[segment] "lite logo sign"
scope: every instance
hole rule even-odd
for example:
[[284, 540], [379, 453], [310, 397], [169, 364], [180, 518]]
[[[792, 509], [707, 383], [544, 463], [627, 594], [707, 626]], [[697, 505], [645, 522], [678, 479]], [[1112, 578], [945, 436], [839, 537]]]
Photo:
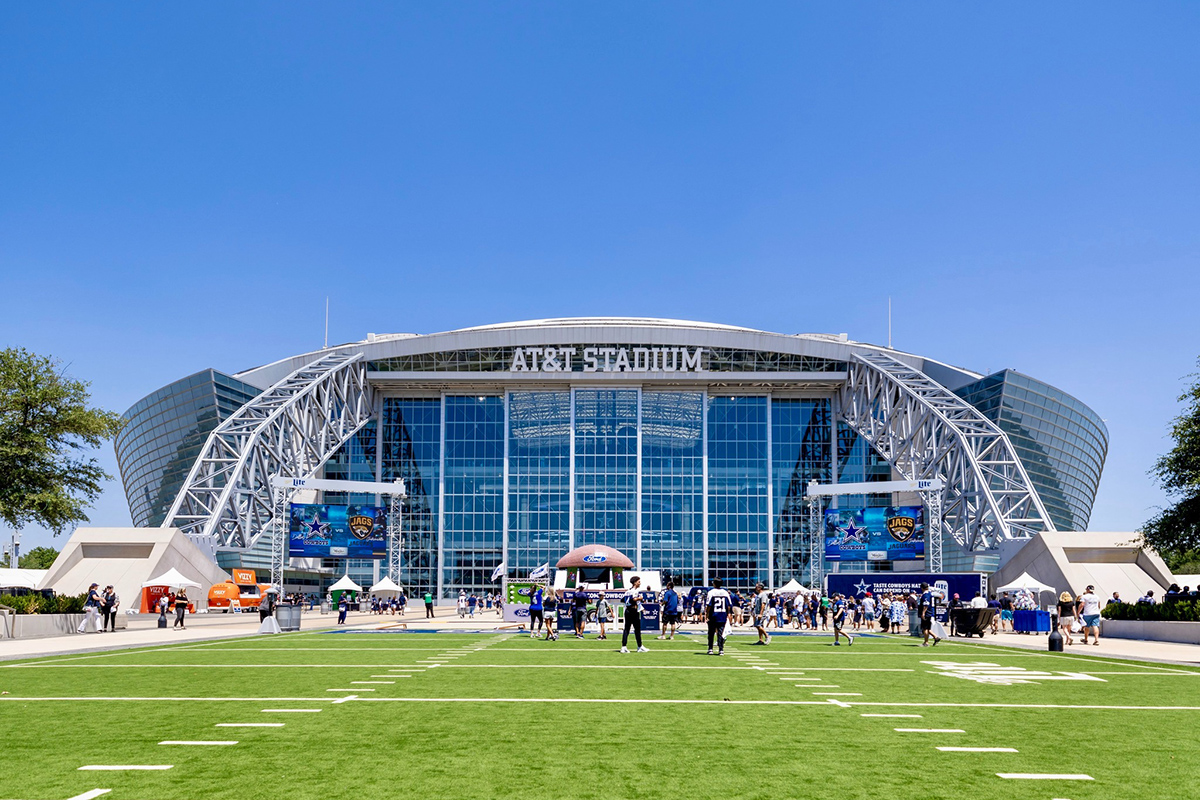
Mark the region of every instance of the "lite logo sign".
[[576, 363], [582, 363], [582, 372], [700, 372], [703, 348], [667, 347], [519, 347], [514, 349], [510, 372], [572, 372]]

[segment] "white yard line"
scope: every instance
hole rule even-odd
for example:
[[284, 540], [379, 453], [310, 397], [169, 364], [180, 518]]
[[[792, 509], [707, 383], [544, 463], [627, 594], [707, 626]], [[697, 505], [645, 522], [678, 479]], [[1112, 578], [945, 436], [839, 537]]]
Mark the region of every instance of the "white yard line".
[[849, 692], [811, 692], [815, 696], [852, 696], [861, 697], [863, 693]]
[[965, 733], [965, 731], [961, 729], [939, 728], [894, 728], [894, 731], [908, 733]]
[[112, 791], [111, 789], [104, 789], [96, 788], [70, 798], [68, 800], [93, 800], [96, 798]]
[[171, 769], [174, 765], [86, 765], [78, 768], [79, 771], [158, 771]]
[[235, 728], [273, 728], [284, 727], [286, 723], [217, 723], [214, 727]]
[[1090, 776], [1085, 774], [1051, 774], [1029, 773], [996, 773], [998, 777], [1005, 779], [1044, 780], [1071, 780], [1090, 781], [1095, 779]]
[[1016, 748], [1006, 747], [948, 747], [940, 746], [935, 749], [944, 752], [960, 752], [983, 753], [1015, 753], [1019, 752]]
[[351, 681], [350, 683], [354, 685], [377, 684], [393, 684], [396, 682], [393, 680], [373, 680], [365, 681], [362, 680], [358, 681]]
[[262, 709], [260, 713], [319, 713], [324, 709]]
[[337, 700], [333, 701], [333, 704], [339, 704], [358, 699], [358, 695], [352, 694], [343, 697]]
[[237, 745], [239, 741], [233, 740], [165, 740], [159, 742], [158, 745], [177, 746], [228, 746]]
[[918, 714], [896, 714], [874, 713], [862, 713], [859, 717], [872, 718], [922, 718], [922, 715]]

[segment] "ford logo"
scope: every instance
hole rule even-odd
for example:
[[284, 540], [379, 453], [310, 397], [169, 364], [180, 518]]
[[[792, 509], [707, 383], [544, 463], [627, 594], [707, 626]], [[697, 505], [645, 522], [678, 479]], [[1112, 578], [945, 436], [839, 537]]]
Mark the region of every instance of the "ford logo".
[[608, 557], [599, 553], [584, 556], [582, 560], [586, 563], [602, 563], [606, 561]]

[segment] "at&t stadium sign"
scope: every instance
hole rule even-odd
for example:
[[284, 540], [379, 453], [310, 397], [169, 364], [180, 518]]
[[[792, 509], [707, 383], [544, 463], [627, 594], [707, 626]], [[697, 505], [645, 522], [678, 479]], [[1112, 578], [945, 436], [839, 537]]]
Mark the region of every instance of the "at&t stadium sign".
[[546, 347], [518, 347], [513, 350], [510, 372], [572, 372], [574, 363], [582, 363], [582, 372], [700, 372], [704, 348], [672, 347], [599, 347], [550, 346]]

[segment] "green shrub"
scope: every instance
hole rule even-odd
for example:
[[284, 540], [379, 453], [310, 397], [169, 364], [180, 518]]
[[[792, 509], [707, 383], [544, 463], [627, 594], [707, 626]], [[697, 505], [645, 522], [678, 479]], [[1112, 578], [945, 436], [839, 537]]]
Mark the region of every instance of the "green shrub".
[[1109, 605], [1102, 610], [1103, 618], [1115, 620], [1154, 621], [1200, 621], [1200, 600], [1187, 599], [1157, 604], [1139, 604], [1117, 603]]
[[86, 593], [74, 596], [62, 595], [49, 599], [43, 597], [39, 594], [33, 593], [19, 596], [7, 595], [0, 595], [0, 604], [14, 609], [16, 614], [53, 614], [82, 613], [84, 604], [87, 597]]

